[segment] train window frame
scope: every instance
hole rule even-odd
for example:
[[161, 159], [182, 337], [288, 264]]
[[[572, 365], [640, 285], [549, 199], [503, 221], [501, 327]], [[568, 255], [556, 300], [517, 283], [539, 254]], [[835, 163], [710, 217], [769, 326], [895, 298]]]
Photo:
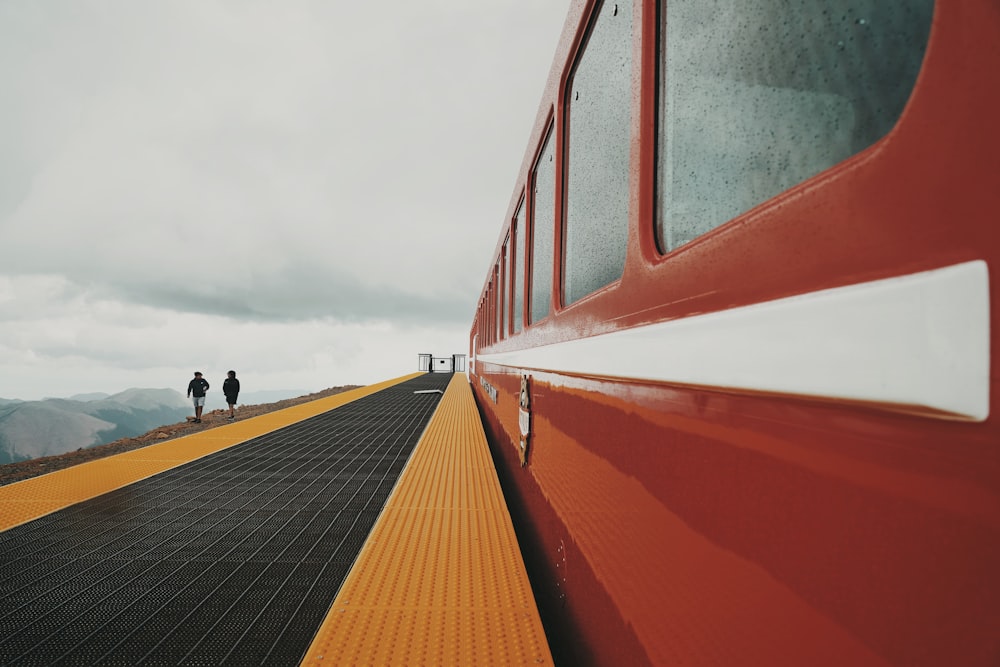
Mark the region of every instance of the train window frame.
[[[530, 204], [528, 212], [529, 239], [528, 248], [527, 312], [528, 316], [527, 326], [533, 326], [554, 315], [553, 297], [556, 287], [555, 273], [556, 269], [556, 229], [559, 216], [558, 205], [557, 185], [559, 181], [558, 147], [559, 142], [554, 119], [551, 113], [531, 167], [529, 180]], [[538, 181], [541, 166], [547, 153], [551, 153], [549, 160], [551, 164], [551, 186], [548, 191], [551, 215], [545, 226], [539, 224], [539, 213], [538, 197], [541, 187]], [[546, 251], [543, 264], [540, 260], [539, 250]], [[538, 247], [540, 237], [548, 244], [542, 248]], [[546, 236], [540, 236], [539, 231], [540, 227], [546, 229]], [[547, 290], [543, 295], [540, 285]]]
[[[558, 293], [560, 308], [565, 308], [620, 281], [626, 269], [632, 210], [631, 146], [632, 139], [636, 25], [634, 18], [636, 9], [642, 5], [642, 0], [619, 1], [597, 0], [591, 8], [560, 94], [561, 105], [562, 167], [558, 176], [561, 187], [561, 216], [557, 222], [560, 234], [559, 254], [560, 264]], [[588, 89], [587, 84], [598, 78], [605, 84], [608, 65], [616, 65], [625, 74], [618, 83], [625, 90], [616, 90], [610, 95], [603, 85], [595, 85], [597, 104], [574, 105]], [[611, 53], [617, 60], [607, 60], [608, 45], [622, 43], [608, 37], [607, 27], [613, 19], [624, 20], [624, 31], [628, 36], [624, 53]], [[605, 164], [607, 159], [595, 160], [593, 150], [597, 145], [604, 150], [597, 157], [607, 158], [611, 150], [616, 168], [595, 179], [589, 169], [574, 169], [574, 164]], [[602, 111], [613, 116], [611, 132], [607, 123], [594, 131], [594, 122], [608, 121], [609, 115], [600, 116]], [[608, 185], [615, 175], [618, 181], [610, 199]], [[613, 215], [614, 225], [606, 225], [609, 213]], [[620, 104], [620, 97], [630, 100], [628, 104]], [[574, 108], [578, 109], [576, 116], [581, 122], [574, 122]], [[609, 239], [615, 251], [608, 253]], [[602, 269], [595, 273], [595, 264]]]
[[489, 331], [490, 343], [494, 345], [497, 341], [497, 329], [496, 331], [497, 311], [496, 280], [496, 274], [491, 271], [490, 290], [489, 289], [490, 298]]
[[492, 274], [492, 269], [490, 272], [490, 279], [487, 286], [486, 295], [486, 308], [485, 312], [486, 316], [484, 324], [485, 332], [485, 341], [486, 345], [493, 345], [492, 335], [494, 326], [490, 324], [495, 321], [492, 308], [493, 291]]
[[509, 334], [509, 303], [510, 295], [508, 275], [507, 276], [509, 234], [502, 244], [500, 256], [498, 261], [500, 306], [498, 316], [498, 325], [499, 339], [503, 340], [507, 338]]
[[[807, 183], [813, 182], [839, 165], [852, 160], [884, 142], [898, 124], [914, 91], [927, 49], [936, 0], [921, 0], [928, 5], [913, 11], [909, 5], [898, 12], [924, 11], [927, 15], [925, 20], [921, 20], [923, 31], [916, 57], [910, 54], [908, 83], [892, 80], [898, 96], [893, 102], [896, 106], [894, 111], [875, 121], [878, 128], [871, 137], [859, 136], [857, 129], [851, 136], [832, 139], [826, 136], [810, 149], [820, 155], [794, 155], [795, 150], [788, 151], [789, 159], [806, 163], [794, 177], [789, 177], [777, 187], [767, 187], [766, 178], [762, 177], [763, 185], [743, 183], [743, 188], [752, 192], [755, 188], [768, 194], [745, 196], [745, 200], [752, 203], [741, 203], [724, 214], [715, 216], [715, 221], [707, 225], [703, 224], [705, 216], [694, 216], [697, 222], [690, 224], [692, 234], [678, 234], [676, 240], [673, 236], [674, 227], [681, 227], [684, 223], [673, 224], [674, 209], [679, 198], [673, 199], [673, 191], [677, 186], [671, 171], [678, 166], [671, 156], [672, 148], [669, 144], [672, 131], [665, 126], [679, 123], [677, 113], [669, 108], [676, 102], [669, 88], [674, 85], [679, 89], [690, 90], [698, 87], [678, 82], [683, 75], [676, 73], [687, 63], [681, 58], [669, 55], [673, 47], [670, 42], [668, 13], [672, 7], [675, 11], [683, 11], [677, 8], [694, 6], [693, 0], [651, 0], [655, 10], [652, 14], [654, 42], [652, 48], [654, 55], [651, 61], [654, 65], [652, 118], [655, 125], [652, 163], [653, 195], [652, 235], [658, 257], [665, 257], [691, 246], [752, 212], [772, 205], [786, 193], [802, 188]], [[749, 151], [756, 162], [762, 162], [764, 169], [779, 172], [771, 180], [776, 183], [791, 170], [779, 170], [774, 165], [773, 156], [759, 146], [757, 151]], [[846, 38], [832, 42], [837, 50], [848, 51], [855, 42], [864, 43], [861, 39]], [[735, 188], [715, 188], [705, 184], [704, 171], [698, 171], [698, 178], [689, 181], [700, 180], [702, 190], [715, 192], [720, 191], [732, 192]], [[840, 77], [845, 82], [844, 87], [856, 83], [858, 77], [850, 75], [865, 68], [856, 67]], [[826, 134], [833, 137], [838, 121], [830, 120], [827, 127], [816, 130], [815, 135]], [[853, 20], [856, 26], [870, 30], [879, 21], [866, 21], [862, 15]], [[775, 121], [776, 125], [784, 124], [786, 132], [794, 135], [797, 130], [790, 119], [783, 117], [781, 121]], [[719, 105], [715, 103], [714, 108], [725, 108], [725, 113], [739, 115], [738, 104]], [[829, 145], [836, 145], [840, 150], [832, 157], [822, 158], [821, 150], [828, 149]], [[867, 90], [859, 86], [850, 99], [868, 99]], [[899, 38], [895, 33], [887, 32], [884, 38], [890, 43], [894, 40], [908, 43], [913, 41]], [[704, 32], [713, 35], [723, 35], [724, 31], [713, 21], [713, 28]], [[740, 69], [750, 71], [759, 76], [764, 76], [753, 70], [754, 64], [741, 61]], [[854, 5], [845, 12], [845, 17], [863, 4], [862, 0], [855, 0]], [[698, 62], [691, 70], [706, 66], [701, 59], [691, 58], [687, 62]], [[835, 105], [832, 99], [827, 102], [826, 112], [831, 114]], [[797, 149], [802, 148], [802, 143], [785, 141]], [[819, 100], [812, 102], [817, 108], [823, 107], [824, 101]], [[673, 61], [677, 65], [672, 76], [669, 69]], [[808, 115], [800, 110], [798, 123]], [[756, 168], [750, 175], [759, 174], [761, 167], [755, 164]], [[837, 64], [836, 60], [828, 54], [820, 54], [820, 59], [825, 55]], [[848, 53], [862, 62], [867, 62], [856, 54]], [[864, 0], [874, 7], [879, 5], [871, 0]], [[690, 170], [690, 166], [684, 165], [679, 171]], [[810, 15], [805, 17], [809, 22], [816, 15]], [[752, 180], [739, 178], [734, 180], [740, 182]], [[883, 76], [884, 81], [897, 78]], [[701, 40], [698, 44], [708, 44], [707, 40]], [[804, 68], [796, 65], [795, 70], [800, 71]], [[778, 43], [776, 38], [766, 43]], [[704, 117], [698, 117], [699, 122], [705, 122]], [[841, 149], [845, 144], [850, 146], [847, 150]], [[718, 166], [719, 161], [707, 161]], [[881, 63], [883, 59], [869, 59]], [[747, 84], [747, 88], [753, 88], [755, 84]], [[697, 117], [698, 113], [691, 111], [691, 115]], [[693, 105], [680, 105], [686, 109]], [[683, 32], [683, 28], [678, 28], [677, 33]], [[788, 99], [796, 99], [792, 93]], [[824, 82], [833, 88], [833, 83]], [[731, 0], [735, 6], [738, 0]], [[813, 116], [820, 112], [813, 110]], [[804, 89], [802, 97], [809, 89]], [[832, 98], [832, 92], [826, 96]], [[703, 130], [702, 135], [709, 134]], [[892, 50], [889, 46], [884, 50]], [[761, 135], [766, 133], [758, 130]]]
[[525, 323], [525, 302], [526, 268], [527, 236], [525, 224], [527, 209], [525, 198], [525, 192], [522, 190], [519, 202], [510, 223], [511, 251], [511, 255], [512, 326], [512, 335], [517, 335], [523, 330]]

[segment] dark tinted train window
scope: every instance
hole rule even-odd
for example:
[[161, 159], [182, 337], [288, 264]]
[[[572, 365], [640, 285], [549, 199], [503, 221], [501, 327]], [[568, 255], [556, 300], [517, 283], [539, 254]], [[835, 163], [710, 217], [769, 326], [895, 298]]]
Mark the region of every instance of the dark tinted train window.
[[534, 171], [533, 192], [534, 196], [532, 238], [531, 307], [531, 322], [536, 322], [549, 315], [552, 289], [554, 234], [555, 167], [554, 158], [553, 134], [550, 129]]
[[632, 26], [632, 3], [604, 1], [598, 9], [583, 50], [567, 87], [567, 151], [565, 232], [564, 302], [568, 304], [620, 278], [624, 266], [628, 227], [630, 125]]
[[512, 228], [512, 232], [515, 240], [514, 253], [511, 269], [514, 273], [513, 290], [513, 329], [514, 333], [520, 332], [523, 324], [524, 294], [524, 265], [525, 250], [524, 215], [524, 206], [523, 201], [518, 208]]
[[933, 10], [933, 0], [842, 0], [837, 2], [809, 0], [667, 0], [661, 35], [661, 81], [659, 132], [659, 240], [662, 250], [670, 251], [873, 144], [894, 126], [914, 86], [926, 46]]

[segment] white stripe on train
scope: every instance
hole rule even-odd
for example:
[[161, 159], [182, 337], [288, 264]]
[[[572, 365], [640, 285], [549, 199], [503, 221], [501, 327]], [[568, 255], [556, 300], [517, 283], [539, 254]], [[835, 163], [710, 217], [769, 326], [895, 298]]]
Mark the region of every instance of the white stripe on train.
[[990, 330], [989, 280], [987, 262], [977, 260], [929, 271], [842, 287], [567, 342], [508, 352], [478, 355], [479, 361], [526, 369], [750, 390], [926, 407], [981, 422], [989, 416]]

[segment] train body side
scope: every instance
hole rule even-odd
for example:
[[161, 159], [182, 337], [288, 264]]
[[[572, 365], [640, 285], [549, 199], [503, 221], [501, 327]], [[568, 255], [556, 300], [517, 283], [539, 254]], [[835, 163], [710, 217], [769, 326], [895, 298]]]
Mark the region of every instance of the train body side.
[[[578, 665], [630, 664], [993, 665], [1000, 661], [1000, 257], [1000, 133], [992, 117], [1000, 104], [1000, 10], [993, 1], [967, 0], [905, 3], [926, 14], [926, 44], [899, 114], [875, 142], [850, 148], [848, 156], [686, 240], [671, 239], [684, 226], [664, 224], [665, 188], [706, 187], [663, 178], [666, 131], [673, 131], [670, 102], [669, 24], [723, 26], [729, 17], [675, 14], [698, 3], [604, 3], [581, 0], [572, 5], [470, 334], [470, 376], [557, 662]], [[573, 172], [591, 164], [574, 153], [572, 112], [584, 116], [577, 87], [587, 96], [585, 52], [600, 47], [604, 25], [624, 13], [630, 19], [626, 227], [606, 253], [588, 250], [567, 220], [579, 215]], [[843, 21], [859, 31], [892, 19], [884, 6], [859, 0], [814, 23]], [[604, 284], [580, 291], [576, 261], [615, 264], [613, 244], [621, 245], [620, 272]], [[755, 8], [756, 16], [731, 25], [772, 36], [797, 18], [768, 23], [770, 0], [724, 5]], [[755, 73], [730, 88], [746, 99], [755, 86], [778, 87]], [[724, 174], [717, 189], [744, 187]], [[547, 246], [533, 243], [541, 233], [552, 234]], [[802, 95], [781, 89], [782, 103]], [[548, 289], [541, 311], [533, 296]], [[885, 71], [872, 80], [894, 81]]]

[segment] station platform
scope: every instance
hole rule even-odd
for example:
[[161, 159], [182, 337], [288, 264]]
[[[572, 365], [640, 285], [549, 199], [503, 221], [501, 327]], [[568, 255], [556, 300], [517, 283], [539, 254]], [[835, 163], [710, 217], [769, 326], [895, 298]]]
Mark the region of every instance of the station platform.
[[0, 488], [0, 664], [37, 665], [282, 665], [553, 664], [466, 377], [460, 375], [430, 373], [411, 375]]

